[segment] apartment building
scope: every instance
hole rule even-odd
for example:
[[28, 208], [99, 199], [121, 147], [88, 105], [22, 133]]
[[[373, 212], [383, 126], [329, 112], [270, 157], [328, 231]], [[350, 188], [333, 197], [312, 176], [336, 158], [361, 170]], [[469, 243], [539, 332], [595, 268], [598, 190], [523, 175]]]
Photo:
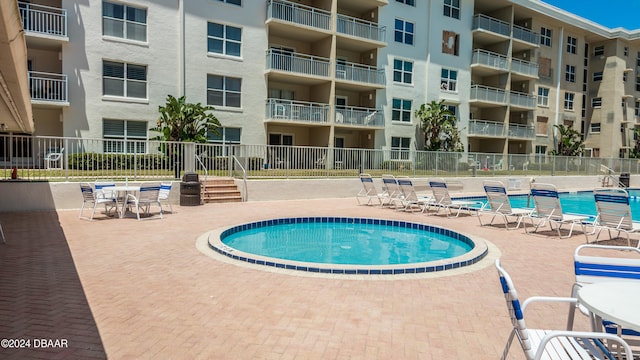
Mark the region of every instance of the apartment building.
[[640, 32], [609, 29], [536, 0], [271, 0], [267, 1], [229, 0], [109, 0], [80, 2], [72, 0], [17, 1], [27, 42], [27, 64], [35, 130], [32, 134], [107, 139], [147, 139], [167, 95], [186, 95], [188, 101], [213, 105], [224, 130], [211, 142], [399, 150], [423, 149], [423, 141], [414, 112], [422, 104], [441, 99], [457, 117], [466, 151], [502, 154], [547, 154], [557, 141], [556, 124], [570, 125], [582, 133], [591, 156], [627, 157], [635, 144], [634, 131], [640, 111]]

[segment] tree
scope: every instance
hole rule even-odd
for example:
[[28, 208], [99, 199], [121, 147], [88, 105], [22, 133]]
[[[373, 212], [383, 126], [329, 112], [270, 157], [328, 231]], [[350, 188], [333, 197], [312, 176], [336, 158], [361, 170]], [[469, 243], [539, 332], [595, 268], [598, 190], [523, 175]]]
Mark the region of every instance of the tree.
[[[221, 125], [217, 118], [210, 112], [214, 110], [213, 106], [204, 106], [200, 103], [187, 103], [185, 95], [178, 98], [168, 95], [164, 106], [159, 106], [160, 116], [157, 121], [156, 127], [150, 130], [160, 133], [154, 140], [206, 143], [208, 133], [219, 135], [219, 129]], [[181, 161], [180, 146], [174, 143], [168, 146], [165, 144], [161, 145], [161, 149], [166, 153], [173, 164], [176, 179], [180, 177], [180, 165]]]
[[569, 156], [579, 156], [583, 153], [585, 146], [583, 141], [579, 132], [572, 128], [572, 125], [568, 126], [567, 127], [561, 124], [553, 126], [558, 129], [559, 137], [557, 145], [557, 148], [552, 151], [550, 155]]
[[424, 133], [424, 149], [430, 151], [437, 151], [460, 152], [464, 151], [459, 130], [457, 128], [457, 120], [453, 113], [444, 105], [444, 100], [437, 101], [433, 100], [428, 104], [422, 104], [419, 109], [415, 111], [415, 116], [420, 119], [421, 127]]

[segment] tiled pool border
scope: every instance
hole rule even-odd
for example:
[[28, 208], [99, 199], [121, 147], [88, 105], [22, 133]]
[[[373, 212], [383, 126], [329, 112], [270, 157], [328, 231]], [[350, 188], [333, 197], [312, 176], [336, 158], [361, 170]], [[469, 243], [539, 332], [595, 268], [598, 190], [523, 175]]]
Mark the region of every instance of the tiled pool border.
[[[258, 265], [290, 270], [339, 275], [386, 275], [409, 274], [431, 273], [455, 269], [474, 264], [483, 259], [488, 253], [488, 248], [484, 241], [474, 241], [467, 235], [444, 228], [425, 224], [396, 220], [390, 220], [370, 218], [336, 217], [295, 217], [264, 220], [239, 225], [229, 228], [212, 231], [208, 238], [208, 246], [218, 253], [232, 259]], [[310, 263], [267, 257], [240, 251], [226, 245], [221, 241], [228, 235], [253, 228], [283, 224], [307, 223], [316, 222], [326, 223], [330, 222], [366, 224], [389, 225], [433, 232], [442, 234], [464, 242], [472, 246], [471, 250], [463, 255], [452, 258], [428, 262], [391, 265], [354, 265], [332, 264]]]

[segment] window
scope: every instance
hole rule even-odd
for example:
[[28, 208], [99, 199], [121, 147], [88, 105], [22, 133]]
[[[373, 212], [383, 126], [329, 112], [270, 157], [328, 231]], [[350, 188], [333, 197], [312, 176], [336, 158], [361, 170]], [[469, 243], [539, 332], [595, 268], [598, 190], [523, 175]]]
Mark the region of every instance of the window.
[[634, 114], [636, 116], [640, 116], [640, 101], [636, 101], [635, 103], [635, 107]]
[[395, 19], [395, 24], [394, 37], [396, 42], [403, 43], [410, 45], [414, 45], [414, 23], [398, 19]]
[[450, 91], [454, 92], [458, 90], [456, 90], [457, 78], [457, 71], [455, 70], [451, 70], [442, 68], [441, 73], [441, 90], [446, 91]]
[[600, 133], [601, 129], [601, 124], [599, 123], [591, 123], [590, 126], [591, 132], [594, 133]]
[[411, 122], [411, 114], [412, 102], [411, 100], [394, 98], [392, 100], [392, 121]]
[[623, 74], [623, 82], [626, 82], [627, 80], [627, 74], [625, 71]]
[[459, 35], [456, 33], [451, 31], [443, 30], [442, 53], [449, 54], [457, 56], [459, 55]]
[[603, 72], [594, 72], [593, 75], [593, 81], [602, 81], [603, 77]]
[[451, 17], [456, 19], [460, 19], [460, 1], [458, 0], [444, 0], [444, 16]]
[[541, 136], [548, 136], [548, 117], [537, 116], [536, 121], [536, 135]]
[[393, 81], [403, 83], [412, 84], [412, 75], [413, 63], [409, 61], [400, 60], [398, 59], [394, 59], [394, 64]]
[[602, 45], [594, 48], [594, 56], [600, 56], [604, 55], [604, 46]]
[[552, 30], [544, 27], [541, 27], [540, 36], [540, 44], [546, 46], [551, 47], [552, 41]]
[[216, 0], [222, 2], [229, 4], [240, 6], [242, 5], [242, 1], [240, 0]]
[[571, 65], [566, 65], [565, 80], [568, 82], [575, 82], [575, 66]]
[[404, 3], [404, 4], [412, 6], [415, 6], [415, 0], [396, 0], [396, 2]]
[[147, 95], [147, 67], [142, 65], [137, 65], [107, 61], [103, 61], [103, 95], [115, 96], [146, 99]]
[[228, 77], [215, 75], [207, 75], [207, 105], [227, 107], [234, 107], [238, 108], [241, 107], [241, 88], [242, 80], [239, 78]]
[[108, 2], [104, 0], [102, 8], [102, 17], [103, 35], [139, 41], [147, 41], [147, 10], [127, 5]]
[[574, 93], [566, 92], [565, 91], [564, 102], [564, 109], [567, 110], [574, 110], [574, 99], [575, 95]]
[[546, 107], [548, 106], [549, 92], [549, 88], [541, 87], [539, 87], [538, 90], [537, 105]]
[[409, 152], [410, 148], [411, 140], [410, 138], [398, 137], [391, 137], [391, 160], [405, 160], [409, 159]]
[[629, 48], [625, 46], [623, 50], [623, 54], [624, 56], [628, 56], [629, 50]]
[[597, 98], [592, 98], [591, 102], [591, 106], [594, 107], [601, 107], [602, 103], [602, 98], [600, 97], [595, 97]]
[[572, 54], [576, 54], [577, 52], [577, 39], [573, 37], [569, 36], [568, 35], [567, 42], [567, 52]]
[[455, 105], [446, 105], [445, 103], [444, 108], [447, 110], [452, 114], [450, 115], [447, 114], [443, 116], [445, 119], [449, 119], [450, 117], [454, 117], [457, 121], [457, 106]]
[[640, 74], [636, 76], [635, 87], [636, 87], [636, 91], [640, 91]]
[[[147, 129], [148, 123], [144, 121], [120, 120], [110, 119], [103, 119], [103, 137], [105, 140], [103, 143], [103, 151], [107, 153], [145, 153], [146, 149]], [[124, 150], [126, 143], [126, 151]]]
[[222, 144], [240, 144], [241, 132], [241, 128], [225, 127], [218, 128], [219, 135], [216, 135], [212, 133], [207, 133], [207, 141], [211, 143]]
[[211, 53], [223, 54], [231, 56], [240, 57], [241, 55], [242, 33], [242, 29], [240, 28], [227, 25], [209, 22], [207, 32], [207, 51]]
[[539, 155], [544, 155], [546, 154], [547, 146], [537, 145], [535, 147], [535, 154], [541, 156]]

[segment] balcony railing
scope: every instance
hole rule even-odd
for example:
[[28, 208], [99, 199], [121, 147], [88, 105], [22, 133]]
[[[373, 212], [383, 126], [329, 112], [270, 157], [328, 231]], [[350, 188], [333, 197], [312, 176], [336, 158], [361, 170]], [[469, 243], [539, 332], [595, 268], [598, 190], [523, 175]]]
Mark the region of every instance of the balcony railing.
[[506, 91], [502, 89], [489, 87], [482, 85], [471, 85], [470, 100], [473, 101], [478, 101], [487, 102], [498, 103], [506, 105], [507, 101]]
[[384, 42], [386, 29], [385, 27], [379, 27], [378, 24], [360, 19], [339, 14], [337, 20], [337, 32], [344, 34], [358, 37], [376, 41]]
[[506, 56], [493, 52], [485, 50], [480, 49], [476, 49], [473, 53], [472, 64], [476, 64], [483, 65], [502, 70], [508, 70], [508, 59]]
[[31, 97], [32, 101], [68, 102], [68, 84], [67, 75], [63, 74], [57, 74], [29, 71], [29, 84]]
[[470, 120], [468, 134], [471, 135], [476, 135], [498, 137], [505, 137], [506, 135], [505, 127], [504, 123], [492, 121], [480, 120]]
[[329, 123], [329, 112], [330, 106], [327, 104], [278, 99], [271, 98], [267, 100], [265, 117], [268, 119], [283, 121], [290, 121], [311, 123], [324, 124]]
[[536, 138], [535, 130], [536, 131], [534, 126], [518, 124], [509, 124], [509, 137], [516, 138], [521, 138], [533, 140]]
[[538, 77], [538, 68], [539, 68], [538, 64], [525, 61], [518, 59], [512, 58], [512, 72], [513, 72], [533, 77]]
[[330, 30], [331, 26], [331, 13], [324, 10], [300, 4], [284, 1], [268, 1], [267, 18], [273, 18], [315, 28], [326, 30]]
[[513, 28], [513, 38], [521, 40], [530, 43], [534, 45], [539, 45], [539, 34], [528, 29], [520, 26], [514, 25]]
[[536, 97], [528, 94], [511, 91], [509, 95], [509, 101], [512, 106], [522, 107], [527, 108], [535, 108], [536, 104]]
[[305, 54], [285, 52], [278, 49], [271, 49], [267, 51], [267, 57], [266, 61], [267, 65], [267, 69], [277, 70], [310, 75], [328, 77], [330, 64], [329, 59]]
[[382, 111], [376, 110], [377, 109], [354, 107], [346, 107], [342, 108], [336, 109], [335, 120], [336, 125], [351, 125], [373, 127], [384, 127], [384, 119]]
[[23, 27], [25, 31], [43, 34], [63, 37], [67, 37], [67, 17], [66, 10], [58, 8], [34, 4], [22, 2], [18, 2], [19, 9]]
[[473, 23], [473, 30], [480, 29], [489, 31], [498, 34], [506, 36], [510, 36], [511, 27], [509, 23], [507, 22], [490, 17], [483, 14], [479, 14], [474, 16]]
[[354, 63], [347, 63], [336, 64], [336, 79], [367, 83], [371, 84], [382, 85], [386, 84], [384, 70], [373, 67]]

